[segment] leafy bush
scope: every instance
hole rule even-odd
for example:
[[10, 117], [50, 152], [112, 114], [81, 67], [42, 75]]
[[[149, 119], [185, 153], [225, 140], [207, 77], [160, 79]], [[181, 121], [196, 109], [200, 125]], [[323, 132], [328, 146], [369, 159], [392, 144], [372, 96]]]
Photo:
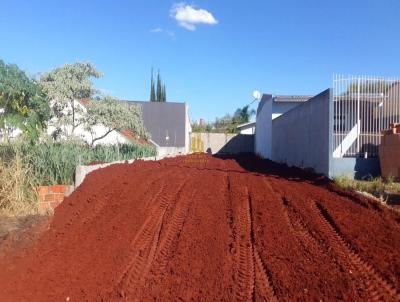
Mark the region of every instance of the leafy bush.
[[95, 162], [108, 162], [134, 159], [142, 157], [154, 156], [156, 153], [155, 147], [148, 145], [131, 144], [119, 145], [99, 145], [92, 147], [80, 142], [70, 141], [57, 143], [51, 142], [44, 142], [34, 145], [21, 143], [10, 145], [4, 145], [0, 147], [0, 157], [4, 163], [14, 158], [20, 157], [24, 167], [30, 171], [30, 176], [33, 182], [38, 185], [69, 184], [73, 184], [74, 180], [75, 169], [77, 165], [86, 165]]

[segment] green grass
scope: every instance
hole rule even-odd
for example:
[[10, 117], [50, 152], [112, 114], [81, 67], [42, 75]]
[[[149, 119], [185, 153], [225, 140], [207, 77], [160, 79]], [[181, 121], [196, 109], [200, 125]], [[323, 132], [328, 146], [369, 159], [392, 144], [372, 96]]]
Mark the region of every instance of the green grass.
[[385, 179], [381, 177], [378, 177], [368, 181], [362, 180], [356, 180], [346, 177], [338, 177], [334, 179], [335, 184], [344, 189], [348, 190], [352, 190], [361, 192], [365, 192], [373, 195], [385, 202], [388, 196], [388, 195], [395, 194], [397, 195], [400, 194], [400, 183], [396, 182], [394, 178]]
[[149, 145], [130, 144], [120, 145], [99, 145], [92, 148], [86, 144], [78, 142], [67, 142], [59, 143], [46, 142], [33, 145], [22, 143], [18, 143], [10, 145], [0, 145], [0, 160], [7, 162], [19, 155], [25, 168], [29, 169], [31, 176], [35, 183], [42, 185], [67, 184], [73, 184], [76, 165], [86, 165], [95, 162], [109, 162], [133, 159], [157, 155], [154, 147]]
[[33, 145], [19, 141], [12, 144], [0, 144], [0, 210], [17, 215], [30, 214], [34, 212], [37, 207], [37, 198], [36, 187], [40, 185], [52, 185], [59, 184], [72, 185], [74, 181], [75, 170], [77, 165], [86, 165], [95, 162], [107, 162], [120, 161], [152, 156], [156, 156], [156, 149], [150, 145], [129, 144], [121, 145], [100, 145], [91, 147], [81, 142], [71, 141], [59, 143], [55, 143], [50, 141], [39, 143]]

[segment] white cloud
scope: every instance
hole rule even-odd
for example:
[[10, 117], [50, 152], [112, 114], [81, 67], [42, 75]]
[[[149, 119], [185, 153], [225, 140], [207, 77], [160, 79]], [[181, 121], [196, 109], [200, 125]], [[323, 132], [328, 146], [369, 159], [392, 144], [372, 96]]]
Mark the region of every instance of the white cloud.
[[213, 25], [217, 24], [218, 22], [210, 12], [204, 9], [197, 9], [190, 5], [183, 3], [177, 3], [179, 4], [174, 4], [170, 12], [170, 16], [176, 20], [179, 26], [192, 31], [196, 30], [196, 26], [200, 24]]
[[152, 33], [163, 33], [172, 38], [175, 38], [175, 33], [171, 31], [158, 27], [156, 28], [154, 28], [149, 31]]
[[154, 33], [158, 33], [163, 32], [163, 29], [158, 27], [157, 28], [151, 29], [150, 32]]

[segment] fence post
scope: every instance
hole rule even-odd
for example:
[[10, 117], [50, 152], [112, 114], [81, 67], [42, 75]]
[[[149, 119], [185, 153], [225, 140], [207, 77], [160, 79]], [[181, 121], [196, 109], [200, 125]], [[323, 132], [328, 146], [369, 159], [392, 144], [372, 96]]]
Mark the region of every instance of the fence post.
[[357, 153], [359, 156], [360, 150], [360, 100], [361, 94], [361, 80], [359, 76], [358, 78], [358, 90], [357, 95], [358, 93], [357, 102]]

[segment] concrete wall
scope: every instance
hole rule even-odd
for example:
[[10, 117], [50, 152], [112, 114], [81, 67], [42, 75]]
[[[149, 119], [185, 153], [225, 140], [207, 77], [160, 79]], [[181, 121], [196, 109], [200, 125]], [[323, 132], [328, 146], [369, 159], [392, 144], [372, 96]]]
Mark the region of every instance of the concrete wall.
[[379, 158], [367, 158], [367, 159], [359, 157], [335, 158], [331, 157], [330, 162], [330, 166], [329, 177], [332, 178], [341, 176], [358, 179], [364, 179], [367, 177], [375, 177], [380, 175], [380, 163]]
[[185, 102], [185, 154], [189, 153], [190, 151], [190, 134], [192, 131], [189, 114], [189, 107]]
[[186, 147], [159, 147], [158, 145], [157, 150], [157, 156], [161, 157], [179, 155], [183, 155], [188, 153]]
[[301, 102], [278, 102], [274, 101], [273, 103], [272, 101], [272, 120], [274, 120], [276, 118], [298, 106], [302, 104]]
[[214, 154], [218, 153], [233, 154], [254, 152], [254, 136], [252, 135], [231, 134], [217, 133], [191, 133], [191, 152], [206, 152]]
[[276, 118], [298, 106], [302, 104], [298, 102], [275, 102], [272, 95], [268, 94], [264, 94], [259, 104], [257, 111], [256, 123], [255, 138], [255, 153], [263, 158], [272, 159], [272, 121]]
[[285, 163], [291, 166], [295, 166], [303, 168], [312, 168], [318, 173], [329, 175], [330, 135], [329, 126], [331, 90], [326, 90], [320, 94], [290, 110], [272, 121], [272, 145], [271, 152], [273, 161]]
[[258, 106], [256, 120], [255, 141], [254, 145], [254, 149], [256, 154], [263, 158], [271, 158], [271, 137], [272, 115], [272, 95], [264, 94]]
[[154, 160], [154, 161], [163, 159], [164, 158], [168, 156], [158, 156], [158, 155], [155, 157], [149, 157], [136, 159], [112, 162], [93, 165], [80, 165], [76, 167], [75, 174], [75, 189], [82, 183], [88, 174], [96, 170], [110, 166], [116, 164], [121, 164], [126, 163], [126, 162], [130, 164], [134, 162], [136, 160], [142, 160], [147, 161]]

